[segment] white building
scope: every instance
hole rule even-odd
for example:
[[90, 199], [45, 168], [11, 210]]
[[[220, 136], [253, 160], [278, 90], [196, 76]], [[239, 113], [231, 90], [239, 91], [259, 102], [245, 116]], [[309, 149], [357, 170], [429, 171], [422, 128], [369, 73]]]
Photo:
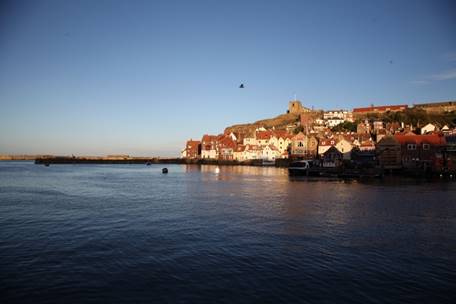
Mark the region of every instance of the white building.
[[330, 127], [334, 127], [344, 122], [344, 120], [340, 118], [334, 118], [326, 120], [326, 126], [332, 128]]
[[437, 127], [433, 124], [429, 123], [428, 124], [421, 128], [421, 134], [424, 134], [436, 131]]

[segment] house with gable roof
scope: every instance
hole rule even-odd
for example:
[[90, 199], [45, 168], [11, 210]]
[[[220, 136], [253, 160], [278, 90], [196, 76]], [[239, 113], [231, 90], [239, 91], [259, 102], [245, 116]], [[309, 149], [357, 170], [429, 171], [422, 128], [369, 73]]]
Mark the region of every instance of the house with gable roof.
[[201, 143], [201, 158], [206, 159], [217, 159], [218, 157], [218, 150], [217, 146], [218, 140], [218, 136], [205, 134], [202, 138]]
[[271, 144], [264, 147], [263, 146], [262, 153], [262, 157], [260, 157], [264, 160], [273, 161], [277, 158], [280, 158], [281, 152], [273, 145]]
[[328, 139], [322, 139], [319, 141], [318, 148], [318, 155], [322, 155], [333, 146], [335, 146], [337, 142], [338, 141], [334, 138], [330, 138]]
[[233, 159], [237, 161], [241, 161], [248, 160], [243, 157], [245, 157], [244, 152], [246, 148], [246, 146], [244, 145], [237, 145], [233, 153]]
[[233, 156], [236, 147], [236, 143], [231, 136], [223, 136], [218, 140], [217, 145], [218, 145], [217, 150], [219, 151], [218, 156], [220, 160], [233, 160], [234, 158], [234, 154]]
[[181, 153], [182, 158], [192, 159], [196, 159], [200, 158], [201, 154], [201, 142], [199, 141], [190, 139], [186, 142], [186, 146], [182, 152]]
[[388, 135], [384, 137], [377, 143], [376, 148], [376, 152], [379, 163], [380, 166], [385, 169], [398, 169], [402, 167], [401, 160], [401, 144], [396, 140], [394, 136]]
[[316, 156], [318, 147], [318, 141], [315, 136], [310, 135], [306, 135], [300, 132], [291, 138], [291, 157], [296, 158], [313, 158]]
[[429, 170], [438, 170], [442, 168], [444, 164], [443, 153], [446, 146], [446, 142], [445, 137], [441, 134], [437, 134], [417, 135], [411, 132], [406, 134], [395, 134], [394, 137], [401, 145], [401, 156], [402, 166], [405, 168], [421, 168], [426, 171]]
[[353, 144], [349, 141], [345, 139], [342, 139], [338, 141], [335, 146], [343, 155], [343, 159], [348, 160], [352, 159], [351, 158], [351, 152], [353, 148]]

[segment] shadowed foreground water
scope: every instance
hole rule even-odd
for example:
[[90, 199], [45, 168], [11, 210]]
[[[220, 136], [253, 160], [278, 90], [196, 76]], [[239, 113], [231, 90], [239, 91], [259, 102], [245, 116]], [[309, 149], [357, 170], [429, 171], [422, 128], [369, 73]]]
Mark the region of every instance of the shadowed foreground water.
[[291, 180], [284, 169], [245, 167], [221, 167], [218, 174], [213, 166], [168, 166], [170, 174], [162, 175], [160, 166], [120, 165], [72, 165], [38, 166], [28, 162], [0, 162], [0, 303], [92, 303], [118, 302], [125, 303], [162, 302], [246, 302], [405, 303], [455, 302], [456, 296], [456, 183], [429, 183], [412, 181], [387, 180], [368, 183], [321, 180]]

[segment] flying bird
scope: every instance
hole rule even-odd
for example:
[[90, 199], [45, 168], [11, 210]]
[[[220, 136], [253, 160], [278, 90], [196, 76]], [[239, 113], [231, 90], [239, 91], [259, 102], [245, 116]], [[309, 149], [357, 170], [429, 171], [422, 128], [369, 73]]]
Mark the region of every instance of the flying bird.
[[244, 84], [242, 82], [239, 87], [240, 88], [244, 88]]

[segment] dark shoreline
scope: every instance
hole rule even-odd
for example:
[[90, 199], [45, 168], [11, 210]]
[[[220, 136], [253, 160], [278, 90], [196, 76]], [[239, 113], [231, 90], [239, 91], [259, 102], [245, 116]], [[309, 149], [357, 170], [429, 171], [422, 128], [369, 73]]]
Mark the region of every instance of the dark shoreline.
[[[139, 157], [135, 158], [115, 159], [104, 158], [64, 157], [51, 157], [47, 158], [39, 158], [35, 159], [35, 164], [39, 164], [44, 165], [49, 164], [182, 164], [205, 165], [240, 166], [263, 166], [262, 160], [252, 160], [241, 162], [237, 161], [223, 160], [195, 159], [169, 158], [143, 158]], [[287, 159], [281, 159], [276, 161], [275, 166], [278, 167], [288, 167], [290, 161]]]
[[[107, 158], [71, 157], [44, 157], [35, 159], [35, 164], [49, 166], [49, 165], [70, 164], [143, 164], [141, 165], [155, 164], [199, 165], [234, 166], [265, 166], [261, 160], [252, 160], [240, 162], [239, 161], [221, 160], [197, 159], [167, 158], [146, 158], [140, 157], [119, 159]], [[434, 177], [456, 179], [456, 172], [425, 172], [421, 169], [406, 169], [384, 170], [380, 168], [326, 168], [321, 167], [313, 169], [313, 173], [321, 177], [333, 177], [342, 179], [359, 178], [382, 178], [385, 176], [397, 176], [417, 178], [430, 178]], [[292, 160], [286, 159], [277, 159], [274, 165], [269, 165], [268, 167], [288, 168]]]

